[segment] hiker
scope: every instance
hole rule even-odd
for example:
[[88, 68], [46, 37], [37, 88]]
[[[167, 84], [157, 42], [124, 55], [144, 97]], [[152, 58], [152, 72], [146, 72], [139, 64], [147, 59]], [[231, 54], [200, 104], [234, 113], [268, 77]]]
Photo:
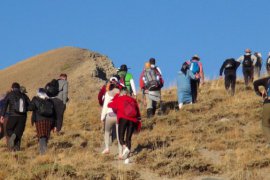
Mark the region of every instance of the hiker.
[[[266, 78], [259, 79], [255, 81], [254, 80], [253, 86], [254, 84], [254, 90], [258, 96], [260, 96], [264, 99], [262, 117], [262, 129], [265, 136], [267, 140], [267, 145], [270, 149], [270, 77], [266, 77]], [[259, 87], [262, 86], [265, 88], [261, 91], [260, 91]]]
[[256, 56], [255, 56], [251, 54], [251, 50], [246, 48], [245, 53], [243, 56], [239, 57], [237, 61], [241, 63], [242, 63], [242, 69], [245, 83], [246, 89], [248, 89], [249, 83], [249, 82], [253, 82], [254, 74], [254, 67], [256, 63], [256, 58], [257, 60]]
[[59, 79], [57, 80], [53, 80], [45, 86], [45, 89], [48, 96], [51, 97], [55, 108], [55, 116], [56, 120], [55, 122], [56, 124], [54, 129], [57, 133], [59, 135], [62, 128], [63, 123], [64, 113], [66, 109], [66, 105], [69, 99], [68, 98], [68, 86], [67, 75], [65, 74], [60, 74]]
[[254, 55], [256, 58], [257, 59], [255, 64], [254, 67], [254, 76], [256, 79], [260, 78], [260, 74], [263, 60], [262, 61], [262, 57], [261, 53], [257, 52], [255, 52]]
[[180, 71], [178, 74], [177, 83], [178, 101], [179, 109], [180, 109], [186, 104], [192, 104], [192, 100], [191, 85], [191, 79], [195, 80], [200, 76], [197, 74], [195, 75], [189, 68], [189, 66], [187, 62], [184, 62], [182, 66]]
[[154, 65], [154, 68], [148, 61], [145, 65], [144, 69], [141, 74], [140, 77], [140, 87], [143, 92], [143, 94], [146, 99], [147, 118], [150, 118], [155, 115], [155, 113], [158, 109], [158, 114], [162, 113], [161, 112], [161, 89], [163, 86], [164, 82], [162, 77], [158, 70], [157, 70]]
[[266, 60], [266, 69], [269, 76], [270, 74], [270, 53], [269, 51], [268, 56]]
[[192, 99], [192, 103], [196, 103], [197, 102], [198, 92], [199, 86], [204, 84], [204, 75], [203, 66], [201, 62], [200, 61], [200, 57], [198, 55], [194, 55], [191, 59], [190, 61], [186, 61], [189, 66], [189, 67], [193, 74], [194, 74], [199, 78], [195, 79], [191, 79], [191, 87]]
[[104, 104], [102, 110], [101, 117], [101, 121], [104, 122], [105, 129], [104, 140], [105, 144], [105, 148], [102, 152], [102, 154], [109, 154], [110, 151], [109, 150], [110, 138], [111, 130], [116, 132], [117, 140], [118, 140], [119, 158], [122, 154], [122, 147], [119, 142], [118, 133], [118, 124], [116, 124], [117, 120], [116, 114], [113, 112], [112, 108], [109, 108], [108, 105], [114, 97], [115, 95], [120, 93], [120, 89], [121, 89], [118, 83], [118, 79], [116, 77], [112, 77], [109, 82], [110, 82], [107, 87], [107, 91], [105, 94]]
[[112, 101], [108, 105], [109, 108], [112, 108], [117, 115], [118, 131], [119, 141], [122, 147], [123, 151], [121, 156], [119, 156], [119, 159], [124, 159], [124, 160], [128, 158], [131, 148], [131, 141], [132, 135], [135, 130], [140, 130], [141, 124], [141, 118], [139, 108], [136, 100], [128, 95], [129, 93], [127, 88], [123, 87], [120, 91], [120, 94], [115, 96]]
[[151, 58], [150, 57], [149, 62], [151, 66], [151, 68], [155, 68], [159, 73], [162, 77], [162, 73], [159, 67], [157, 65], [156, 67], [156, 62], [155, 58]]
[[230, 94], [233, 96], [235, 92], [236, 79], [237, 75], [236, 73], [237, 71], [238, 66], [239, 68], [240, 63], [233, 58], [229, 58], [231, 59], [226, 59], [223, 63], [220, 69], [220, 73], [219, 74], [221, 79], [224, 71], [225, 79], [225, 89], [229, 92], [230, 90]]
[[6, 129], [9, 140], [8, 141], [8, 147], [12, 150], [16, 151], [20, 150], [20, 144], [23, 133], [25, 129], [26, 120], [26, 116], [28, 109], [30, 102], [30, 101], [27, 95], [21, 93], [19, 83], [15, 82], [11, 86], [12, 90], [7, 95], [4, 102], [4, 106], [1, 113], [1, 122], [3, 122], [7, 112], [7, 108], [9, 108], [9, 118], [7, 122]]
[[121, 83], [125, 86], [126, 86], [131, 96], [133, 95], [135, 98], [137, 94], [136, 95], [136, 90], [135, 83], [133, 77], [131, 73], [127, 72], [128, 70], [127, 65], [124, 64], [119, 67], [121, 68], [118, 68], [118, 72], [117, 73], [120, 77], [120, 83]]
[[32, 126], [35, 125], [37, 133], [38, 140], [39, 142], [39, 151], [41, 155], [45, 154], [47, 150], [47, 145], [50, 135], [50, 133], [53, 128], [52, 126], [56, 123], [52, 122], [55, 120], [54, 117], [55, 110], [54, 107], [52, 100], [47, 96], [45, 89], [41, 88], [37, 90], [37, 96], [33, 97], [31, 104], [33, 111], [31, 120], [32, 124]]

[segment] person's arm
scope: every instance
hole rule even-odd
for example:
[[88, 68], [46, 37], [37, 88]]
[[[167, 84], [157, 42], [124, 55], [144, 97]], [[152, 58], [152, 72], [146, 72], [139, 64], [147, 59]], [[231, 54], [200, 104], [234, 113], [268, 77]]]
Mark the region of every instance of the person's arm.
[[266, 77], [268, 78], [259, 79], [253, 82], [254, 89], [255, 93], [259, 96], [263, 96], [263, 94], [259, 89], [260, 86], [262, 86], [266, 89], [264, 90], [267, 90], [267, 85], [270, 78], [270, 77]]
[[63, 89], [63, 103], [66, 104], [68, 99], [68, 82], [67, 80], [65, 84], [64, 82]]
[[136, 96], [136, 90], [135, 83], [133, 79], [134, 78], [130, 79], [131, 88], [134, 95]]
[[107, 113], [109, 100], [110, 98], [108, 94], [108, 91], [105, 95], [105, 98], [104, 103], [102, 109], [101, 117], [101, 121], [104, 121]]
[[161, 76], [162, 76], [162, 73], [159, 67], [156, 67], [156, 68]]
[[220, 69], [220, 71], [219, 75], [222, 76], [225, 66], [227, 62], [228, 61], [224, 61]]
[[204, 82], [204, 74], [203, 67], [201, 62], [199, 62], [200, 72], [199, 72], [201, 80], [202, 80], [201, 83], [202, 85]]
[[253, 55], [251, 55], [251, 58], [253, 62], [253, 66], [255, 66], [257, 61], [257, 57]]
[[3, 117], [7, 114], [6, 113], [10, 100], [10, 95], [9, 93], [5, 99], [4, 98], [4, 103], [1, 113], [1, 117]]
[[244, 59], [244, 56], [240, 56], [236, 61], [237, 61], [241, 64]]

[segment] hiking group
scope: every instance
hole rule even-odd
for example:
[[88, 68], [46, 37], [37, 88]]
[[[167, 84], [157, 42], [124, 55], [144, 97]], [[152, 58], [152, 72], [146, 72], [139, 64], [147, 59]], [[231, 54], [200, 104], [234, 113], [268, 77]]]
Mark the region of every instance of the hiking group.
[[46, 84], [45, 88], [39, 88], [36, 95], [30, 100], [26, 94], [27, 92], [25, 87], [16, 82], [12, 83], [11, 89], [5, 94], [1, 96], [0, 102], [1, 108], [1, 119], [0, 117], [1, 127], [0, 129], [1, 133], [1, 138], [6, 136], [7, 147], [12, 151], [19, 151], [21, 147], [21, 140], [25, 129], [27, 117], [27, 112], [32, 110], [31, 122], [33, 127], [35, 124], [39, 145], [39, 150], [40, 154], [44, 154], [47, 149], [47, 145], [50, 135], [51, 130], [57, 133], [57, 134], [61, 134], [61, 131], [63, 123], [63, 117], [66, 106], [68, 99], [68, 89], [67, 74], [61, 74], [58, 80], [53, 80], [47, 84]]
[[[10, 150], [20, 150], [21, 139], [24, 132], [28, 111], [32, 111], [32, 125], [36, 126], [40, 154], [44, 154], [47, 149], [47, 145], [51, 131], [55, 132], [60, 135], [63, 124], [63, 117], [68, 100], [68, 83], [66, 74], [61, 74], [58, 80], [54, 79], [43, 88], [39, 88], [36, 95], [30, 100], [26, 93], [26, 88], [15, 82], [12, 85], [10, 91], [0, 97], [0, 109], [1, 137], [6, 137], [7, 144]], [[117, 73], [110, 78], [99, 91], [98, 100], [101, 107], [101, 121], [104, 128], [104, 148], [101, 154], [110, 154], [110, 143], [116, 138], [118, 143], [118, 160], [124, 160], [128, 164], [130, 155], [132, 143], [132, 136], [135, 132], [139, 132], [141, 128], [141, 115], [137, 97], [135, 82], [132, 75], [129, 71], [127, 65], [123, 64], [118, 68]], [[161, 90], [164, 85], [164, 80], [161, 70], [156, 64], [155, 58], [151, 58], [145, 63], [139, 79], [139, 85], [142, 92], [142, 102], [146, 110], [146, 116], [148, 119], [163, 113], [162, 96]], [[205, 81], [203, 65], [198, 55], [194, 55], [191, 59], [186, 61], [181, 65], [180, 70], [177, 75], [177, 85], [178, 109], [182, 109], [186, 105], [194, 104], [198, 102], [198, 91]], [[262, 65], [262, 58], [261, 54], [257, 52], [252, 54], [250, 49], [246, 49], [245, 54], [236, 60], [233, 58], [226, 59], [223, 63], [220, 69], [220, 78], [224, 72], [225, 78], [225, 88], [233, 97], [235, 90], [238, 68], [242, 63], [242, 67], [246, 89], [249, 89], [249, 84], [256, 78], [260, 77]], [[254, 82], [254, 89], [256, 93], [264, 98], [263, 117], [262, 126], [270, 147], [270, 77], [266, 78], [260, 79]], [[266, 62], [266, 70], [270, 76], [270, 52]], [[260, 91], [259, 86], [263, 86], [266, 90]]]

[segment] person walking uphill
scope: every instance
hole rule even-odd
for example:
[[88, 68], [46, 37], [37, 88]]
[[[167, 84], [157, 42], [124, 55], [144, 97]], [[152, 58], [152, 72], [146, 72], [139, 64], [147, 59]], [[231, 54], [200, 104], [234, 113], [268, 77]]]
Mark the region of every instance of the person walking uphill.
[[140, 87], [143, 92], [143, 93], [146, 98], [147, 118], [151, 118], [155, 113], [158, 109], [159, 113], [161, 113], [161, 90], [162, 86], [163, 88], [164, 83], [163, 79], [160, 73], [161, 72], [157, 70], [155, 66], [151, 66], [151, 65], [148, 61], [146, 64], [145, 62], [145, 67], [140, 76]]
[[[239, 68], [240, 63], [234, 60], [236, 59], [232, 58], [229, 59], [226, 59], [223, 63], [220, 69], [220, 73], [219, 74], [221, 79], [224, 71], [225, 79], [225, 88], [228, 92], [230, 90], [231, 95], [233, 96], [235, 92], [236, 78], [237, 77], [236, 73], [238, 66]], [[231, 87], [231, 91], [230, 89]]]
[[9, 107], [9, 119], [7, 122], [6, 129], [8, 137], [8, 147], [12, 150], [16, 150], [14, 151], [20, 150], [20, 145], [21, 139], [25, 129], [26, 121], [26, 115], [28, 110], [32, 110], [29, 108], [30, 102], [30, 101], [27, 95], [21, 93], [20, 90], [20, 86], [18, 83], [14, 82], [12, 85], [12, 91], [8, 93], [5, 99], [3, 109], [1, 113], [1, 121], [2, 123]]
[[156, 62], [155, 58], [151, 58], [150, 57], [149, 62], [151, 66], [151, 68], [155, 69], [160, 73], [158, 74], [162, 75], [161, 69], [157, 66], [156, 67]]
[[260, 74], [262, 65], [262, 60], [263, 62], [261, 53], [257, 52], [255, 52], [254, 55], [256, 58], [256, 62], [254, 66], [254, 73], [255, 79], [256, 79], [260, 78]]
[[197, 101], [198, 94], [198, 90], [200, 85], [204, 84], [204, 75], [203, 66], [201, 62], [200, 61], [200, 57], [198, 55], [194, 55], [191, 59], [190, 61], [186, 61], [190, 68], [190, 69], [194, 75], [195, 74], [198, 78], [196, 79], [191, 79], [191, 87], [192, 99], [192, 103], [196, 103]]
[[[262, 121], [262, 129], [265, 136], [267, 140], [267, 145], [269, 149], [270, 147], [270, 77], [266, 77], [266, 78], [259, 79], [255, 81], [254, 80], [253, 86], [254, 84], [254, 90], [258, 96], [261, 96], [264, 100], [263, 106]], [[264, 87], [264, 90], [262, 91], [259, 90], [259, 87], [262, 86]]]
[[109, 151], [110, 136], [111, 130], [112, 128], [116, 129], [116, 134], [118, 142], [119, 156], [119, 158], [122, 154], [122, 147], [119, 142], [118, 133], [118, 124], [116, 124], [117, 120], [116, 114], [113, 112], [112, 108], [109, 108], [108, 105], [114, 97], [115, 95], [120, 93], [120, 89], [121, 89], [117, 82], [118, 82], [118, 79], [115, 77], [113, 77], [111, 78], [110, 79], [111, 84], [110, 82], [107, 92], [105, 93], [104, 104], [102, 110], [101, 117], [101, 121], [104, 122], [105, 122], [105, 132], [104, 136], [105, 148], [102, 153], [103, 154], [107, 154], [111, 151]]
[[245, 53], [243, 56], [239, 57], [237, 61], [241, 63], [242, 63], [242, 69], [245, 83], [246, 89], [248, 89], [249, 83], [252, 82], [253, 82], [254, 71], [254, 67], [256, 63], [256, 59], [258, 59], [253, 55], [251, 54], [251, 50], [246, 48]]
[[266, 66], [267, 74], [270, 75], [270, 53], [269, 51], [268, 56], [266, 60]]
[[132, 95], [136, 97], [137, 93], [136, 95], [136, 89], [134, 80], [132, 74], [128, 72], [128, 70], [127, 65], [123, 64], [123, 66], [122, 64], [118, 70], [117, 74], [119, 75], [120, 79], [120, 83], [126, 86], [130, 94], [131, 95]]
[[131, 148], [131, 141], [132, 135], [135, 130], [139, 130], [141, 126], [141, 117], [139, 108], [136, 100], [128, 95], [128, 91], [126, 87], [123, 87], [120, 92], [120, 94], [115, 96], [113, 100], [108, 105], [109, 108], [112, 108], [117, 115], [118, 131], [119, 141], [123, 148], [123, 152], [119, 159], [127, 159], [129, 155]]
[[181, 70], [178, 74], [177, 83], [178, 99], [179, 109], [181, 109], [182, 108], [184, 104], [192, 104], [192, 100], [191, 85], [191, 79], [195, 80], [196, 78], [196, 76], [189, 70], [189, 66], [186, 61], [182, 66], [181, 69]]
[[55, 131], [59, 134], [62, 129], [64, 114], [68, 100], [68, 86], [67, 75], [65, 74], [60, 74], [59, 79], [57, 80], [53, 80], [45, 86], [45, 90], [48, 96], [51, 97], [55, 108], [55, 116], [56, 120], [55, 123], [56, 123], [54, 131]]
[[52, 131], [55, 118], [54, 120], [55, 109], [52, 100], [50, 100], [45, 91], [45, 89], [41, 88], [37, 90], [37, 96], [33, 97], [32, 101], [31, 102], [31, 106], [33, 110], [32, 117], [32, 125], [36, 126], [37, 135], [39, 142], [39, 150], [41, 155], [45, 154], [47, 150], [47, 145], [50, 135], [51, 129]]

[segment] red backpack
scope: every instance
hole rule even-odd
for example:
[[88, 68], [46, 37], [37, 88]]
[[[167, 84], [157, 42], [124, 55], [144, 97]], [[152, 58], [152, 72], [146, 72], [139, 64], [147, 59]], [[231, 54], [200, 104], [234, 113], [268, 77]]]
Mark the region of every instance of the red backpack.
[[128, 117], [135, 118], [137, 117], [138, 113], [137, 109], [137, 105], [135, 101], [133, 99], [130, 99], [126, 100], [122, 103], [124, 103], [124, 108], [125, 106], [124, 111], [124, 115]]

